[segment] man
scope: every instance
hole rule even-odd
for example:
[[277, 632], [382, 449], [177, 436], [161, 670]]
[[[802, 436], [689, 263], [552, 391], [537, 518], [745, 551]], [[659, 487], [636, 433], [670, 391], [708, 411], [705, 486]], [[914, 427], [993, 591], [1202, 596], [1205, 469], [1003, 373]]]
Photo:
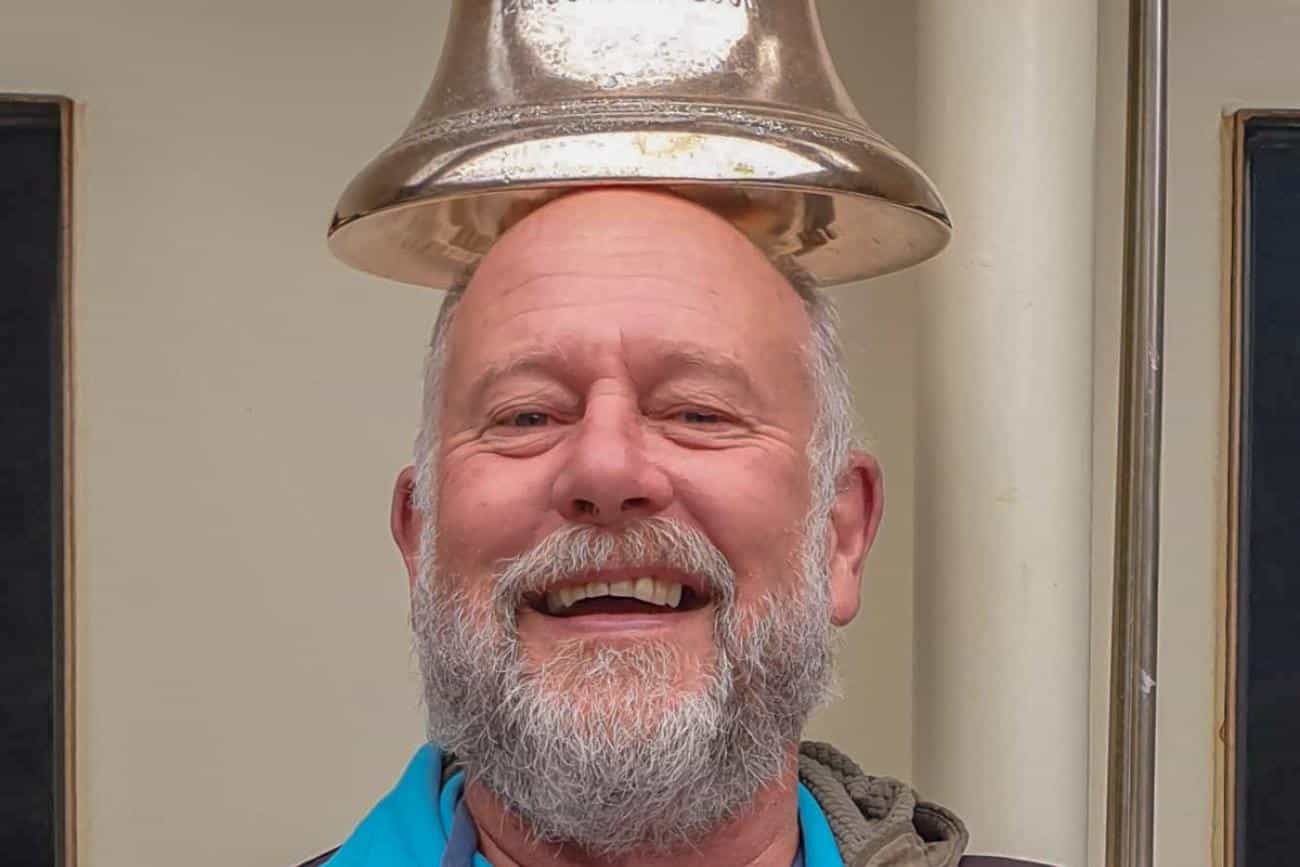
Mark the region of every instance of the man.
[[912, 265], [940, 251], [951, 229], [939, 195], [922, 171], [863, 124], [830, 66], [811, 1], [456, 0], [438, 73], [413, 123], [343, 193], [331, 227], [330, 246], [345, 261], [379, 276], [451, 289], [434, 327], [415, 462], [399, 476], [392, 504], [392, 530], [407, 568], [429, 736], [396, 785], [336, 851], [309, 862], [337, 867], [551, 867], [695, 865], [714, 867], [957, 867], [968, 837], [961, 821], [897, 781], [869, 777], [829, 745], [799, 743], [808, 716], [831, 692], [834, 633], [858, 612], [860, 571], [883, 514], [883, 487], [877, 463], [854, 445], [852, 405], [832, 306], [820, 288]]
[[798, 744], [802, 725], [831, 688], [833, 628], [850, 622], [858, 611], [860, 570], [881, 519], [884, 491], [876, 461], [854, 447], [849, 392], [830, 302], [787, 265], [771, 262], [729, 223], [705, 208], [666, 193], [628, 188], [574, 192], [533, 212], [495, 243], [467, 285], [448, 296], [434, 330], [416, 463], [398, 476], [391, 523], [408, 572], [431, 745], [418, 752], [399, 783], [325, 863], [331, 867], [443, 865], [833, 865], [954, 867], [968, 838], [959, 819], [895, 781], [871, 778], [826, 744]]

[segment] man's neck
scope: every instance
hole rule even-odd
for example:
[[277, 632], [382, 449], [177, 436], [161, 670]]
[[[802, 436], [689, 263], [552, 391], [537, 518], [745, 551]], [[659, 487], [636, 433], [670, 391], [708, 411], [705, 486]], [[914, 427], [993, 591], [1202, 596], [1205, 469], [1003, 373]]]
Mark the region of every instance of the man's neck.
[[775, 867], [790, 867], [800, 844], [796, 763], [793, 755], [789, 772], [779, 781], [761, 790], [748, 808], [705, 838], [682, 850], [660, 855], [635, 853], [615, 858], [598, 858], [570, 846], [539, 842], [532, 838], [526, 825], [516, 816], [510, 813], [493, 794], [479, 784], [467, 785], [464, 798], [478, 833], [479, 851], [496, 867], [593, 867], [598, 864], [620, 867]]

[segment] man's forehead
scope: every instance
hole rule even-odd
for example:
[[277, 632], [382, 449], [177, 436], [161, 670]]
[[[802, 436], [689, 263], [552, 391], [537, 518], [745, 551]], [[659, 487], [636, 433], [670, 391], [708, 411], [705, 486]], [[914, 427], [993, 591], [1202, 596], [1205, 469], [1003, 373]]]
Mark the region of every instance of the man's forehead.
[[624, 354], [624, 363], [674, 365], [681, 370], [707, 371], [740, 384], [752, 378], [771, 379], [767, 367], [775, 356], [783, 366], [797, 357], [810, 333], [803, 303], [787, 279], [732, 227], [699, 206], [665, 195], [632, 191], [605, 191], [574, 196], [554, 203], [532, 215], [493, 247], [473, 277], [457, 310], [451, 343], [452, 365], [477, 382], [544, 365], [573, 367]]
[[522, 372], [607, 371], [625, 366], [630, 375], [649, 377], [698, 373], [751, 389], [756, 380], [770, 380], [773, 368], [799, 367], [810, 334], [806, 314], [792, 289], [785, 290], [794, 301], [794, 311], [744, 304], [724, 290], [708, 297], [698, 290], [659, 292], [654, 287], [604, 286], [566, 279], [552, 294], [541, 290], [473, 305], [471, 310], [457, 310], [458, 321], [451, 336], [448, 363], [462, 383], [472, 379], [477, 385]]

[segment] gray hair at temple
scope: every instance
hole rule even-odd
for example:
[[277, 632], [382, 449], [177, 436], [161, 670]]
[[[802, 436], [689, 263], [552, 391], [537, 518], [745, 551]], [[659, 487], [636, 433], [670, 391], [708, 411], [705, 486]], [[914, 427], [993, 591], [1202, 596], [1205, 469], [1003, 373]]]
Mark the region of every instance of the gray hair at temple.
[[[816, 286], [813, 277], [789, 259], [777, 259], [772, 263], [784, 275], [801, 298], [810, 321], [810, 337], [804, 347], [805, 365], [815, 391], [815, 416], [809, 447], [812, 499], [809, 518], [825, 515], [833, 502], [842, 473], [847, 469], [851, 450], [859, 444], [855, 436], [853, 399], [844, 361], [837, 311], [831, 298]], [[450, 330], [458, 306], [473, 275], [472, 269], [448, 290], [433, 328], [425, 371], [422, 420], [414, 451], [416, 472], [415, 505], [432, 522], [436, 507], [436, 466], [439, 441], [438, 419], [441, 408], [441, 382]]]

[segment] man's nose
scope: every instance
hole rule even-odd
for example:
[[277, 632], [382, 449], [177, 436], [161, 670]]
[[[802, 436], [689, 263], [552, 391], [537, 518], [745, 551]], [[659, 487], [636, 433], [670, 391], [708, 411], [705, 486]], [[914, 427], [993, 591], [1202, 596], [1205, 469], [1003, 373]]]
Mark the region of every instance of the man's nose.
[[647, 456], [637, 413], [612, 411], [607, 407], [598, 418], [590, 412], [581, 422], [579, 434], [571, 444], [572, 454], [556, 479], [553, 489], [556, 508], [569, 521], [600, 526], [614, 526], [658, 514], [668, 506], [673, 496], [669, 477]]

